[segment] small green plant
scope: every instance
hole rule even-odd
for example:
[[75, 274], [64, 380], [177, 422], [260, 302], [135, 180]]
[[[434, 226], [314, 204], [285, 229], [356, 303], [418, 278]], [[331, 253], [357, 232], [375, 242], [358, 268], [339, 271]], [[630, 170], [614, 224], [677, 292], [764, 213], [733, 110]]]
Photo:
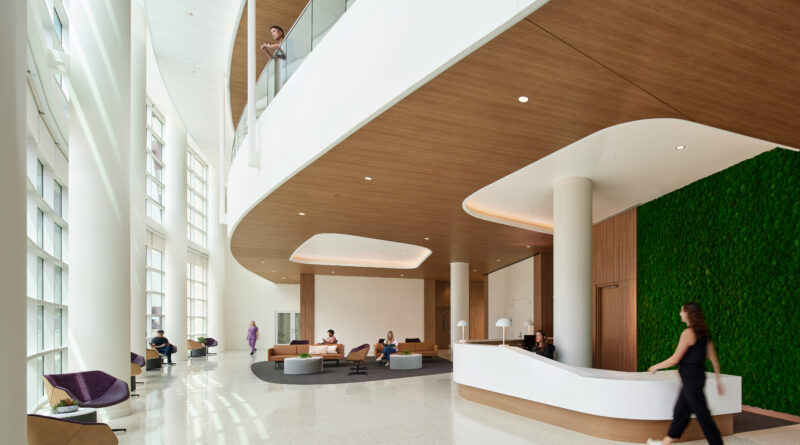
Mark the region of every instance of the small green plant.
[[313, 357], [308, 353], [301, 353], [297, 356], [302, 359], [308, 359]]
[[400, 354], [406, 356], [406, 355], [410, 355], [411, 354], [410, 351], [406, 350], [404, 350], [400, 352]]
[[62, 407], [77, 406], [78, 402], [70, 398], [64, 398], [66, 399], [61, 399], [56, 405], [52, 407], [52, 412], [56, 412], [58, 408]]
[[206, 341], [205, 337], [200, 336], [202, 337], [197, 337], [197, 342], [204, 344], [205, 344], [205, 339]]

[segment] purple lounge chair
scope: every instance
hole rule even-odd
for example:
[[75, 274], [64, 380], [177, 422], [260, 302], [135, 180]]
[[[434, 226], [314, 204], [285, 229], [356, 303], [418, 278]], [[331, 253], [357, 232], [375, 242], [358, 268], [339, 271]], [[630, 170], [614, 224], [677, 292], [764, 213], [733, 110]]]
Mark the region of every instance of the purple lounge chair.
[[141, 367], [145, 367], [146, 363], [145, 358], [133, 352], [131, 352], [131, 363], [137, 364]]
[[[218, 341], [213, 338], [207, 337], [206, 336], [204, 344], [208, 348], [218, 346]], [[216, 355], [216, 353], [210, 353], [208, 351], [206, 355]]]
[[78, 402], [79, 407], [100, 408], [110, 406], [123, 402], [130, 397], [129, 387], [126, 382], [101, 371], [87, 371], [85, 372], [58, 374], [49, 374], [43, 376], [47, 393], [51, 406], [55, 406], [65, 395]]
[[137, 354], [131, 351], [131, 377], [130, 388], [132, 397], [138, 397], [138, 394], [133, 393], [136, 389], [136, 375], [138, 375], [142, 372], [142, 368], [146, 368], [146, 361], [144, 357]]
[[361, 374], [367, 375], [366, 369], [368, 368], [362, 366], [366, 359], [370, 346], [369, 344], [364, 344], [351, 350], [345, 359], [356, 365], [349, 369], [348, 375]]

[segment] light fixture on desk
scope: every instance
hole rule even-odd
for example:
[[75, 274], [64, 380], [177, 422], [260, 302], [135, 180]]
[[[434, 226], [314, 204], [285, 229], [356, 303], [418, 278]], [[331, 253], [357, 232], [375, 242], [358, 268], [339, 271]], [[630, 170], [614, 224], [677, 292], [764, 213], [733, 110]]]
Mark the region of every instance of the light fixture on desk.
[[456, 323], [458, 327], [462, 327], [462, 336], [461, 343], [464, 343], [465, 341], [465, 327], [470, 325], [469, 324], [466, 320], [460, 320]]
[[507, 318], [500, 318], [496, 323], [497, 328], [498, 327], [502, 327], [503, 331], [502, 338], [502, 343], [504, 346], [505, 342], [505, 328], [510, 327], [511, 327], [511, 320]]
[[524, 326], [526, 326], [528, 335], [532, 334], [531, 333], [532, 328], [533, 324], [533, 321], [529, 319], [524, 322]]

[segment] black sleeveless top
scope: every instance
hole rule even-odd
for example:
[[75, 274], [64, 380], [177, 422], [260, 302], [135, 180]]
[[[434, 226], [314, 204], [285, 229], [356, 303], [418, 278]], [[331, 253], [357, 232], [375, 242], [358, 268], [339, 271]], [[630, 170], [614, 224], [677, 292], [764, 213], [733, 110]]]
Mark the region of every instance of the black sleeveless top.
[[679, 363], [680, 366], [692, 365], [702, 367], [704, 366], [706, 360], [707, 344], [707, 339], [697, 339], [695, 343], [689, 347]]

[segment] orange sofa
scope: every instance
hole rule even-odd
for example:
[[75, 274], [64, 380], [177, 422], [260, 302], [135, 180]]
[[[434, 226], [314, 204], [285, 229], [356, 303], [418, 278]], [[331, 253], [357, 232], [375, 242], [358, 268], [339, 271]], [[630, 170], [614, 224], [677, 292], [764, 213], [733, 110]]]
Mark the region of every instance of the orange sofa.
[[[398, 344], [397, 352], [408, 351], [411, 353], [418, 353], [425, 357], [434, 357], [438, 356], [438, 346], [431, 342], [402, 342]], [[376, 357], [382, 353], [384, 346], [381, 342], [374, 345]]]
[[[294, 357], [302, 353], [308, 353], [310, 345], [276, 345], [268, 349], [268, 362], [274, 362], [277, 368], [278, 363], [282, 363], [285, 358]], [[336, 346], [336, 354], [312, 354], [312, 356], [321, 356], [325, 360], [336, 360], [338, 367], [339, 361], [345, 358], [344, 354], [345, 348], [343, 344], [330, 345], [332, 346]], [[329, 345], [315, 344], [314, 346], [327, 346]]]

